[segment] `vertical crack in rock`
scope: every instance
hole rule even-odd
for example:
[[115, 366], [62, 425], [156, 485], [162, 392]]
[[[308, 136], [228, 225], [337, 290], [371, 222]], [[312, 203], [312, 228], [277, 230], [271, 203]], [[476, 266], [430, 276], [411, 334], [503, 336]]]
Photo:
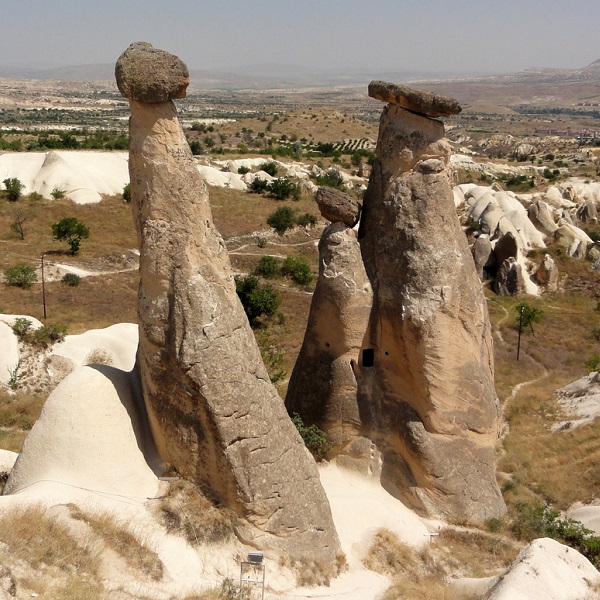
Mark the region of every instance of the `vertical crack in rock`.
[[327, 500], [314, 464], [267, 375], [255, 339], [237, 295], [232, 271], [224, 243], [212, 222], [207, 189], [197, 169], [177, 117], [172, 98], [184, 97], [188, 79], [187, 68], [178, 58], [140, 42], [129, 47], [118, 60], [115, 72], [119, 89], [130, 101], [130, 177], [133, 212], [140, 244], [140, 279], [138, 307], [140, 342], [137, 361], [152, 430], [161, 458], [240, 515], [244, 520], [238, 531], [239, 537], [256, 546], [283, 549], [293, 556], [332, 561], [340, 547]]
[[359, 237], [366, 270], [372, 285], [374, 300], [367, 337], [362, 352], [372, 351], [372, 366], [359, 366], [359, 398], [369, 419], [363, 422], [383, 455], [382, 484], [415, 508], [433, 515], [460, 515], [478, 521], [506, 512], [495, 478], [494, 448], [499, 432], [500, 409], [494, 387], [491, 329], [485, 301], [469, 249], [454, 210], [449, 162], [450, 148], [444, 139], [444, 123], [429, 116], [452, 114], [461, 110], [456, 103], [427, 93], [421, 105], [418, 91], [374, 81], [369, 94], [389, 103], [381, 116], [376, 160], [364, 200]]

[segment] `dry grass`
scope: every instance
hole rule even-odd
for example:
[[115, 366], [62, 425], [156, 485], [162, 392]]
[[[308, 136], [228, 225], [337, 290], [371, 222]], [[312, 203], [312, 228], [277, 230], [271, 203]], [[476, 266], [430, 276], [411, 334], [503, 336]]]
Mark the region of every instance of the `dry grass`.
[[14, 428], [26, 431], [30, 430], [40, 414], [46, 399], [44, 395], [22, 391], [18, 391], [14, 394], [10, 394], [6, 391], [0, 389], [0, 428]]
[[99, 553], [91, 539], [76, 540], [58, 521], [57, 517], [51, 515], [48, 510], [39, 506], [24, 508], [15, 508], [0, 515], [0, 541], [8, 547], [12, 560], [25, 562], [34, 570], [53, 568], [61, 572], [75, 572], [97, 575], [100, 565]]
[[[495, 340], [496, 372], [496, 384], [501, 400], [505, 400], [516, 383], [535, 379], [547, 372], [546, 376], [523, 388], [503, 407], [509, 430], [501, 445], [498, 467], [504, 474], [503, 492], [510, 509], [518, 502], [547, 501], [562, 510], [577, 500], [587, 502], [600, 495], [600, 481], [597, 476], [597, 466], [600, 461], [600, 422], [566, 432], [553, 434], [549, 427], [561, 419], [561, 410], [554, 394], [555, 390], [585, 374], [584, 362], [591, 353], [600, 353], [600, 346], [593, 333], [593, 329], [600, 321], [600, 314], [596, 310], [597, 299], [588, 296], [554, 295], [526, 301], [545, 310], [542, 321], [535, 326], [535, 335], [525, 331], [522, 337], [521, 360], [516, 363], [515, 356], [517, 336], [514, 307], [520, 300], [516, 299], [496, 298], [489, 304], [492, 321], [499, 324], [504, 343]], [[589, 263], [573, 260], [562, 264], [562, 269], [570, 269], [569, 276], [582, 270], [589, 270]], [[503, 319], [504, 313], [500, 306], [509, 312], [509, 318]]]
[[234, 516], [231, 511], [218, 507], [207, 498], [192, 484], [184, 480], [179, 480], [170, 484], [168, 492], [159, 502], [156, 508], [159, 518], [169, 532], [183, 536], [191, 545], [210, 544], [215, 544], [227, 541], [233, 535], [234, 521]]
[[160, 580], [163, 575], [163, 564], [156, 552], [147, 545], [139, 532], [133, 533], [127, 523], [117, 520], [114, 516], [106, 513], [97, 513], [83, 512], [73, 505], [69, 505], [71, 516], [85, 522], [95, 535], [102, 539], [106, 546], [122, 557], [130, 568], [139, 571], [155, 580]]
[[388, 530], [379, 530], [375, 536], [372, 544], [363, 562], [365, 566], [369, 569], [391, 577], [394, 582], [384, 595], [383, 600], [469, 600], [470, 596], [459, 593], [446, 582], [448, 572], [431, 545], [420, 551], [414, 549], [401, 542], [397, 536]]

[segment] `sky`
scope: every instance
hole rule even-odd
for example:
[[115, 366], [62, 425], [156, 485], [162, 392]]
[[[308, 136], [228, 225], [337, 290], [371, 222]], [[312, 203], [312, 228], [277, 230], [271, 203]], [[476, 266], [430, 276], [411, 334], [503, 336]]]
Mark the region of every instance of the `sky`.
[[431, 73], [509, 73], [532, 67], [579, 68], [600, 58], [598, 27], [600, 23], [600, 0], [573, 0], [557, 3], [544, 0], [233, 0], [0, 0], [2, 18], [0, 38], [0, 65], [49, 67], [115, 62], [122, 51], [133, 41], [147, 41], [182, 58], [191, 69], [230, 70], [248, 65], [291, 65], [323, 70], [346, 72], [371, 70], [420, 71]]

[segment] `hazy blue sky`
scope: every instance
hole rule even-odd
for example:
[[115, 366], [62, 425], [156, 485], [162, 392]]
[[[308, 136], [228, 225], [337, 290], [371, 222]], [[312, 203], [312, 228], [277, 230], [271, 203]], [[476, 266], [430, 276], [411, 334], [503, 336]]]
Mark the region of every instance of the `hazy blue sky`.
[[598, 28], [600, 24], [600, 0], [573, 0], [557, 3], [546, 0], [246, 0], [95, 0], [0, 0], [2, 20], [0, 39], [0, 65], [57, 66], [94, 63], [113, 63], [130, 42], [142, 40], [177, 54], [192, 68], [207, 69], [264, 63], [276, 63], [345, 70], [352, 68], [401, 70], [416, 69], [437, 72], [511, 72], [530, 67], [580, 67], [600, 58]]

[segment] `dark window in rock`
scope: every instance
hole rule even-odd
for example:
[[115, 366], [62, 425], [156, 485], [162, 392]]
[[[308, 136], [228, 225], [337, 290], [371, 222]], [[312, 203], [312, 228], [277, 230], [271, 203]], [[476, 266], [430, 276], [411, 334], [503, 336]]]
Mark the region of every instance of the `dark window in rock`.
[[362, 366], [365, 367], [373, 367], [374, 365], [374, 349], [368, 348], [364, 348], [362, 354]]

